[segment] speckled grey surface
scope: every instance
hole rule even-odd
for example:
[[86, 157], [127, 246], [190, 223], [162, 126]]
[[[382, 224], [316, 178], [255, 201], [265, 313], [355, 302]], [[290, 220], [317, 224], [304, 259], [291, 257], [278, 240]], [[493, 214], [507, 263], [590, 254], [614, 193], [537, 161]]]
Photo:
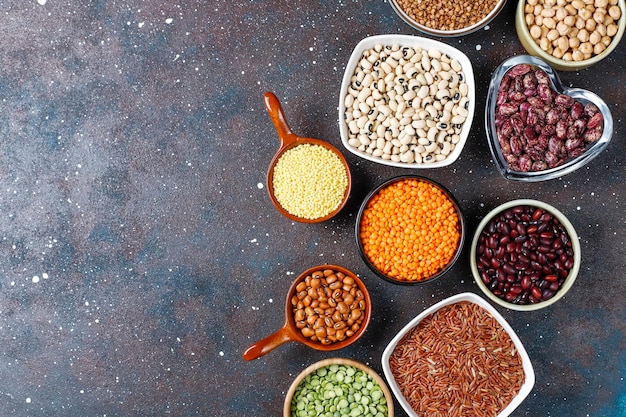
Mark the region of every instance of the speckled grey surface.
[[[294, 2], [280, 1], [111, 1], [12, 0], [0, 2], [0, 256], [0, 416], [275, 416], [281, 414], [284, 395], [296, 374], [315, 361], [335, 355], [358, 359], [381, 373], [380, 357], [388, 341], [413, 317], [433, 303], [463, 291], [479, 292], [469, 270], [469, 245], [458, 263], [443, 279], [424, 286], [405, 288], [376, 279], [358, 256], [353, 232], [357, 207], [370, 189], [384, 179], [407, 171], [364, 161], [343, 150], [352, 167], [354, 186], [348, 206], [333, 221], [311, 225], [290, 222], [272, 208], [264, 183], [267, 166], [278, 146], [276, 133], [263, 106], [263, 92], [273, 90], [281, 101], [291, 127], [299, 135], [325, 139], [341, 149], [337, 119], [339, 84], [351, 49], [365, 36], [386, 33], [418, 34], [400, 20], [385, 1]], [[481, 119], [490, 75], [502, 60], [524, 52], [513, 29], [514, 5], [511, 1], [488, 28], [462, 38], [442, 39], [469, 55], [477, 78], [478, 109], [469, 141], [459, 160], [449, 167], [424, 172], [456, 194], [472, 231], [488, 210], [509, 199], [531, 197], [551, 203], [567, 215], [577, 229], [583, 249], [582, 269], [575, 285], [565, 298], [544, 311], [525, 313], [499, 309], [526, 345], [536, 372], [536, 386], [513, 416], [626, 416], [625, 236], [625, 177], [626, 57], [624, 41], [606, 62], [583, 71], [560, 74], [564, 84], [590, 89], [607, 101], [615, 120], [615, 134], [607, 149], [587, 167], [565, 177], [537, 184], [512, 183], [499, 176], [491, 160]], [[306, 268], [323, 263], [336, 263], [360, 273], [375, 301], [371, 325], [359, 343], [333, 354], [312, 351], [293, 342], [251, 363], [242, 360], [243, 349], [282, 326], [284, 299], [291, 280]]]

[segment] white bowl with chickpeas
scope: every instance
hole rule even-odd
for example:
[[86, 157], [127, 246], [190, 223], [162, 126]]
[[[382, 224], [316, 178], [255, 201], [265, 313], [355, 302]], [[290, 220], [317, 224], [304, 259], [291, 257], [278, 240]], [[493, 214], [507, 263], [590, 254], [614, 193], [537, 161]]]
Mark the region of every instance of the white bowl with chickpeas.
[[557, 70], [574, 71], [590, 67], [607, 57], [618, 46], [626, 27], [626, 0], [520, 0], [516, 12], [516, 30], [520, 41], [529, 54], [540, 57]]
[[449, 165], [458, 159], [467, 140], [474, 115], [476, 98], [473, 68], [468, 57], [456, 48], [431, 39], [405, 35], [377, 35], [363, 39], [355, 48], [346, 66], [341, 86], [339, 102], [339, 125], [342, 142], [347, 150], [367, 160], [386, 165], [404, 168], [436, 168]]

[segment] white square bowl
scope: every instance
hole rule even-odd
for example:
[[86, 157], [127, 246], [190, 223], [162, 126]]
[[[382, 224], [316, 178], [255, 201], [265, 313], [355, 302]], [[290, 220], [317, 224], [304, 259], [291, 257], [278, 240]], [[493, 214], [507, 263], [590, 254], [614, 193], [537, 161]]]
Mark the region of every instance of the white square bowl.
[[473, 293], [468, 292], [455, 295], [443, 300], [426, 309], [407, 324], [392, 340], [385, 349], [382, 356], [382, 367], [390, 389], [407, 414], [412, 417], [421, 417], [410, 405], [403, 395], [391, 371], [389, 361], [390, 358], [397, 345], [407, 333], [415, 327], [425, 318], [444, 307], [461, 302], [470, 302], [476, 304], [489, 312], [506, 331], [514, 344], [522, 360], [522, 365], [525, 376], [525, 380], [516, 396], [511, 401], [496, 417], [507, 417], [519, 406], [532, 390], [535, 380], [535, 376], [533, 368], [527, 353], [521, 342], [511, 327], [492, 305], [479, 296]]
[[[339, 124], [341, 139], [347, 150], [367, 160], [381, 164], [395, 167], [423, 169], [444, 167], [451, 164], [458, 159], [467, 140], [471, 127], [475, 111], [476, 100], [475, 87], [475, 78], [470, 60], [463, 52], [445, 43], [431, 39], [416, 36], [387, 34], [368, 37], [360, 41], [354, 49], [346, 66], [339, 96]], [[408, 163], [382, 159], [359, 150], [349, 144], [349, 128], [345, 118], [346, 107], [345, 99], [355, 71], [360, 61], [364, 51], [372, 49], [377, 45], [390, 46], [394, 45], [405, 46], [427, 50], [436, 50], [457, 60], [461, 65], [468, 88], [468, 114], [460, 132], [460, 139], [451, 152], [446, 158], [440, 161], [425, 163]]]

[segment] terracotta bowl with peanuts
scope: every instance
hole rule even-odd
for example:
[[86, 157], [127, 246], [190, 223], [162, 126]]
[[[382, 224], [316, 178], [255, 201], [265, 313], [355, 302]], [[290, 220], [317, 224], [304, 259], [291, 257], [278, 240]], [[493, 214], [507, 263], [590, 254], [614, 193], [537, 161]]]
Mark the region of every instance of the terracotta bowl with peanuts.
[[626, 26], [626, 0], [520, 0], [517, 7], [515, 23], [519, 40], [529, 54], [542, 58], [557, 70], [568, 71], [577, 71], [591, 66], [605, 59], [617, 46], [623, 36]]

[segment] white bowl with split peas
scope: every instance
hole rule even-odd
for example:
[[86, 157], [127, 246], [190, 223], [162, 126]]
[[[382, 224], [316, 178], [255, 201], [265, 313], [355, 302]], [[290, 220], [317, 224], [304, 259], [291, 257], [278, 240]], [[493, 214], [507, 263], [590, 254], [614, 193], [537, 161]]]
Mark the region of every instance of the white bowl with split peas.
[[396, 167], [422, 169], [443, 167], [451, 164], [458, 159], [467, 140], [474, 115], [476, 98], [473, 68], [468, 57], [459, 50], [447, 44], [426, 38], [404, 35], [377, 35], [362, 39], [354, 49], [346, 66], [341, 86], [339, 102], [339, 124], [342, 143], [347, 150], [369, 161]]

